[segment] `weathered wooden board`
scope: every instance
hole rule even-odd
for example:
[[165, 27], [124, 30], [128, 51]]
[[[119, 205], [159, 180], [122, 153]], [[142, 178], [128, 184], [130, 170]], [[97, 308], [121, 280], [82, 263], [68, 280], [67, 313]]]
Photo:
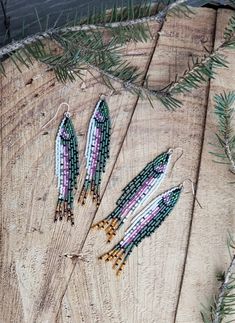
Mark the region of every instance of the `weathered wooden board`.
[[[217, 291], [219, 284], [216, 280], [216, 274], [225, 271], [229, 263], [229, 254], [227, 248], [228, 229], [231, 233], [235, 233], [235, 214], [234, 207], [235, 197], [234, 188], [229, 182], [234, 181], [233, 175], [228, 171], [226, 166], [212, 162], [213, 157], [209, 155], [209, 151], [214, 149], [208, 143], [215, 143], [216, 121], [214, 113], [214, 103], [213, 99], [214, 95], [227, 91], [234, 91], [235, 77], [235, 56], [233, 51], [225, 51], [229, 61], [229, 69], [221, 69], [215, 79], [211, 81], [205, 132], [199, 176], [199, 180], [197, 196], [204, 209], [200, 209], [196, 204], [194, 212], [188, 252], [185, 271], [182, 288], [176, 320], [176, 323], [201, 322], [200, 312], [202, 309], [202, 304], [209, 305]], [[216, 37], [215, 46], [219, 45], [223, 38], [223, 32], [233, 11], [225, 10], [218, 10], [216, 28]]]
[[[110, 92], [87, 74], [85, 83], [78, 82], [65, 85], [59, 84], [51, 74], [43, 71], [42, 66], [35, 65], [31, 70], [24, 69], [21, 75], [10, 62], [6, 62], [8, 78], [0, 78], [1, 100], [1, 206], [2, 212], [0, 266], [1, 283], [0, 294], [0, 323], [69, 323], [92, 322], [131, 323], [200, 322], [200, 302], [205, 303], [216, 291], [217, 285], [215, 277], [217, 270], [224, 270], [229, 260], [226, 248], [227, 228], [234, 230], [234, 194], [227, 182], [232, 179], [225, 166], [213, 164], [208, 143], [214, 140], [215, 120], [213, 113], [213, 94], [231, 88], [235, 84], [234, 53], [228, 55], [231, 63], [230, 71], [222, 70], [214, 81], [183, 97], [185, 107], [173, 113], [166, 112], [156, 101], [154, 111], [148, 103], [126, 93], [109, 97]], [[132, 254], [122, 276], [117, 279], [109, 263], [99, 262], [97, 257], [109, 248], [122, 237], [126, 224], [111, 245], [106, 245], [104, 234], [89, 229], [92, 222], [100, 220], [112, 210], [123, 186], [141, 170], [146, 163], [170, 147], [182, 147], [184, 153], [155, 195], [189, 178], [199, 183], [197, 196], [204, 209], [198, 207], [190, 191], [190, 184], [185, 181], [185, 190], [179, 202], [169, 218], [150, 239], [146, 239]], [[79, 180], [79, 190], [84, 180], [84, 150], [87, 126], [96, 101], [100, 93], [106, 93], [111, 113], [113, 127], [112, 132], [111, 157], [102, 182], [102, 202], [98, 211], [89, 199], [85, 207], [75, 206], [75, 228], [64, 222], [53, 224], [53, 217], [57, 193], [54, 172], [54, 140], [58, 125], [63, 114], [62, 109], [45, 130], [41, 127], [54, 115], [60, 103], [65, 101], [70, 104], [74, 125], [78, 132], [82, 174]], [[220, 41], [223, 29], [232, 11], [217, 11], [203, 8], [198, 10], [192, 20], [170, 17], [162, 28], [160, 38], [146, 44], [130, 45], [127, 50], [128, 57], [147, 73], [152, 86], [160, 88], [174, 79], [175, 74], [183, 72], [191, 55], [203, 56], [203, 46], [210, 48]], [[66, 258], [65, 254], [80, 254], [81, 258]], [[173, 155], [174, 161], [180, 153], [179, 149]], [[158, 26], [153, 26], [156, 34]]]
[[[185, 192], [173, 213], [152, 237], [143, 242], [132, 254], [122, 276], [117, 278], [109, 263], [105, 264], [96, 258], [112, 246], [106, 245], [104, 234], [91, 230], [87, 238], [82, 252], [84, 260], [78, 262], [70, 281], [62, 305], [61, 314], [57, 321], [62, 323], [83, 322], [89, 323], [98, 322], [127, 323], [158, 322], [173, 322], [184, 264], [185, 255], [193, 209], [194, 201], [192, 194], [185, 194], [191, 190], [190, 184], [185, 186]], [[94, 221], [100, 220], [114, 208], [115, 201], [119, 196], [122, 188], [151, 160], [158, 154], [166, 150], [170, 147], [181, 147], [184, 151], [184, 155], [176, 164], [171, 175], [167, 177], [165, 182], [155, 196], [166, 189], [178, 184], [188, 178], [196, 181], [198, 171], [203, 133], [207, 105], [208, 89], [206, 86], [184, 97], [184, 108], [174, 113], [170, 113], [160, 108], [157, 103], [154, 111], [147, 101], [138, 101], [131, 123], [101, 204]], [[193, 20], [170, 18], [164, 25], [148, 73], [150, 84], [156, 87], [163, 86], [173, 79], [176, 73], [182, 73], [187, 67], [187, 63], [191, 54], [201, 56], [204, 52], [203, 44], [210, 48], [213, 43], [215, 11], [210, 9], [198, 10]], [[120, 239], [124, 231], [123, 227], [112, 245]], [[174, 153], [174, 160], [180, 151]]]
[[[64, 112], [59, 110], [57, 118], [50, 123], [46, 129], [42, 129], [43, 125], [54, 116], [59, 104], [64, 101], [70, 104], [73, 121], [79, 136], [80, 157], [82, 170], [79, 182], [79, 191], [84, 179], [84, 156], [85, 137], [90, 117], [100, 93], [111, 92], [87, 75], [85, 82], [85, 89], [81, 90], [81, 82], [64, 85], [57, 83], [52, 74], [43, 72], [43, 66], [35, 66], [30, 70], [23, 69], [22, 75], [9, 62], [5, 64], [8, 77], [1, 79], [2, 99], [1, 110], [2, 132], [2, 180], [1, 184], [3, 201], [2, 208], [2, 235], [1, 268], [1, 280], [3, 284], [1, 290], [1, 322], [41, 322], [54, 322], [76, 261], [63, 255], [79, 252], [92, 221], [96, 208], [88, 198], [86, 207], [75, 206], [75, 226], [71, 227], [70, 223], [63, 222], [54, 224], [53, 219], [57, 196], [56, 181], [54, 174], [54, 142], [57, 128]], [[109, 178], [130, 121], [137, 98], [127, 93], [107, 97], [111, 112], [112, 124], [112, 138], [111, 157], [102, 184], [102, 192]], [[147, 70], [149, 65], [149, 57], [155, 45], [155, 40], [138, 46], [130, 45], [126, 52], [132, 55], [128, 58], [135, 59], [135, 64], [142, 70]], [[155, 25], [155, 33], [159, 26]]]

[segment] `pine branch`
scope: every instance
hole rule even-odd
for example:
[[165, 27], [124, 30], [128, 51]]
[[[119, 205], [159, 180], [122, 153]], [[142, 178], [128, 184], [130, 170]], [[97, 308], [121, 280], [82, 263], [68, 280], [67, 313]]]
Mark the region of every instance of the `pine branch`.
[[144, 86], [141, 86], [129, 81], [124, 81], [120, 78], [96, 66], [89, 64], [88, 66], [93, 69], [100, 73], [102, 75], [106, 77], [110, 80], [112, 80], [119, 83], [122, 87], [122, 88], [126, 89], [132, 93], [139, 95], [140, 97], [144, 97], [151, 101], [152, 98], [158, 99], [161, 103], [162, 102], [165, 107], [170, 110], [175, 110], [175, 109], [180, 107], [181, 103], [176, 99], [174, 98], [167, 92], [150, 89]]
[[224, 37], [225, 41], [223, 45], [222, 43], [223, 46], [228, 47], [234, 48], [235, 46], [235, 39], [234, 35], [235, 31], [235, 15], [233, 15], [230, 19], [228, 25], [225, 29], [224, 33]]
[[192, 58], [192, 63], [188, 70], [186, 70], [182, 76], [176, 78], [174, 82], [168, 86], [168, 91], [173, 95], [177, 93], [185, 93], [197, 88], [202, 84], [215, 77], [216, 75], [216, 69], [219, 68], [228, 67], [228, 63], [225, 56], [222, 52], [225, 49], [235, 49], [235, 15], [233, 15], [229, 21], [224, 33], [224, 41], [216, 48], [210, 52], [206, 49], [208, 54], [205, 55], [203, 59], [199, 60], [197, 57], [196, 59]]
[[[101, 73], [104, 83], [111, 88], [113, 87], [111, 80], [115, 78], [123, 87], [131, 92], [148, 98], [150, 102], [152, 97], [157, 97], [164, 105], [167, 109], [174, 109], [180, 106], [181, 102], [174, 97], [176, 94], [188, 92], [198, 87], [209, 79], [214, 78], [216, 74], [216, 69], [220, 67], [227, 67], [227, 63], [225, 57], [221, 52], [223, 49], [235, 47], [235, 41], [234, 37], [235, 27], [235, 17], [231, 18], [225, 30], [223, 43], [202, 59], [193, 59], [190, 67], [181, 77], [177, 77], [175, 81], [163, 89], [157, 91], [149, 89], [146, 87], [141, 87], [135, 82], [140, 75], [137, 72], [137, 68], [122, 60], [119, 50], [123, 44], [130, 40], [135, 41], [145, 41], [151, 37], [148, 25], [144, 25], [144, 22], [166, 16], [167, 12], [182, 14], [187, 15], [190, 11], [185, 4], [188, 1], [178, 1], [171, 3], [156, 14], [151, 16], [150, 6], [142, 5], [134, 7], [130, 4], [128, 8], [122, 8], [119, 10], [114, 7], [107, 18], [105, 14], [91, 16], [84, 20], [85, 24], [56, 29], [50, 35], [50, 39], [59, 43], [62, 48], [62, 55], [55, 55], [47, 51], [41, 41], [37, 41], [9, 55], [10, 58], [19, 70], [18, 61], [28, 67], [32, 61], [31, 58], [38, 60], [48, 65], [55, 72], [57, 79], [63, 82], [67, 80], [74, 81], [76, 75], [81, 77], [81, 73], [88, 66], [94, 66]], [[103, 40], [103, 32], [104, 27], [111, 32], [111, 39], [107, 44]], [[0, 73], [4, 73], [4, 66], [0, 63]], [[93, 27], [88, 29], [88, 25]], [[99, 27], [93, 29], [94, 26]]]
[[[112, 42], [105, 45], [102, 42], [102, 37], [98, 37], [98, 44], [90, 35], [87, 40], [92, 43], [92, 49], [89, 45], [88, 48], [84, 47], [83, 40], [82, 44], [78, 45], [76, 39], [72, 42], [67, 42], [64, 38], [56, 37], [58, 45], [62, 46], [61, 48], [64, 52], [56, 57], [54, 55], [50, 56], [41, 57], [41, 61], [46, 64], [52, 69], [53, 69], [59, 81], [64, 82], [68, 79], [73, 80], [75, 75], [80, 76], [81, 72], [88, 68], [97, 71], [101, 76], [106, 85], [113, 90], [115, 86], [110, 82], [113, 81], [118, 82], [122, 88], [129, 91], [134, 94], [144, 97], [151, 101], [152, 97], [160, 100], [167, 109], [173, 110], [180, 107], [180, 102], [174, 98], [166, 91], [149, 89], [148, 87], [139, 85], [137, 81], [142, 74], [138, 72], [138, 68], [123, 60], [120, 51], [115, 51], [112, 46], [116, 44]], [[105, 52], [99, 49], [105, 48]]]
[[[140, 75], [138, 71], [137, 67], [133, 66], [122, 59], [120, 49], [122, 45], [131, 40], [135, 42], [139, 41], [144, 42], [151, 38], [151, 34], [147, 22], [156, 21], [163, 23], [167, 13], [187, 16], [193, 12], [186, 5], [187, 1], [180, 0], [173, 2], [166, 0], [161, 0], [158, 4], [157, 8], [146, 2], [134, 7], [131, 0], [127, 7], [119, 9], [115, 7], [109, 11], [108, 16], [106, 11], [98, 15], [95, 13], [84, 20], [80, 21], [80, 25], [68, 26], [61, 28], [53, 28], [46, 34], [42, 32], [35, 35], [35, 41], [28, 36], [20, 47], [14, 47], [11, 53], [4, 51], [6, 48], [10, 49], [11, 44], [2, 49], [4, 53], [10, 58], [20, 72], [20, 63], [29, 68], [32, 63], [33, 58], [49, 66], [54, 72], [58, 80], [65, 83], [67, 80], [74, 81], [76, 76], [82, 78], [82, 73], [86, 68], [91, 66], [100, 73], [102, 79], [106, 85], [113, 89], [112, 81], [116, 81], [125, 89], [142, 97], [146, 97], [152, 105], [152, 98], [156, 98], [160, 100], [167, 109], [176, 109], [182, 104], [167, 91], [163, 90], [159, 91], [142, 86], [136, 82]], [[59, 45], [62, 51], [58, 56], [53, 53], [45, 46], [41, 40], [48, 37]], [[108, 42], [103, 41], [103, 30], [109, 31], [112, 39]], [[4, 67], [0, 61], [0, 73], [5, 74]], [[38, 16], [40, 27], [42, 29], [41, 21]]]
[[234, 114], [235, 108], [235, 92], [230, 92], [222, 94], [218, 95], [215, 95], [214, 99], [215, 103], [215, 113], [218, 119], [218, 133], [216, 134], [217, 142], [216, 147], [221, 151], [218, 153], [212, 152], [210, 153], [221, 159], [226, 159], [229, 163], [232, 171], [235, 175], [235, 134], [232, 127], [232, 122]]
[[224, 281], [220, 289], [220, 292], [217, 299], [215, 310], [215, 315], [213, 321], [213, 323], [221, 323], [224, 317], [234, 313], [232, 306], [234, 306], [235, 298], [234, 292], [235, 290], [235, 285], [234, 287], [235, 279], [235, 256], [233, 256], [232, 260], [228, 269], [225, 275], [224, 276]]
[[[179, 7], [182, 13], [181, 6], [186, 6], [187, 0], [177, 0], [167, 6], [161, 11], [154, 15], [145, 16], [138, 18], [131, 19], [118, 21], [114, 21], [95, 24], [85, 24], [73, 26], [68, 26], [60, 28], [51, 28], [43, 32], [40, 32], [33, 35], [25, 38], [19, 41], [15, 41], [5, 46], [0, 49], [0, 59], [6, 55], [10, 55], [11, 53], [23, 48], [36, 42], [41, 41], [45, 39], [53, 37], [55, 34], [71, 32], [84, 31], [111, 29], [129, 27], [134, 27], [132, 26], [148, 23], [152, 21], [161, 22], [165, 19], [167, 13], [171, 11], [173, 12], [177, 12], [176, 8]], [[135, 17], [135, 11], [129, 8], [129, 16]], [[124, 9], [119, 9], [122, 11]], [[92, 21], [91, 19], [87, 21]], [[190, 9], [187, 10], [190, 12]], [[94, 17], [93, 21], [95, 21]]]
[[192, 65], [189, 69], [185, 71], [183, 75], [177, 78], [175, 82], [174, 82], [169, 86], [169, 90], [172, 94], [189, 92], [193, 89], [197, 88], [201, 85], [209, 80], [214, 78], [216, 75], [216, 69], [219, 68], [224, 68], [222, 67], [228, 68], [228, 63], [225, 56], [221, 53], [221, 49], [227, 48], [227, 42], [225, 42], [210, 53], [206, 55], [201, 60], [197, 58], [192, 58]]
[[[144, 97], [151, 101], [151, 98], [156, 98], [160, 100], [167, 109], [173, 110], [180, 107], [180, 103], [177, 99], [173, 98], [171, 94], [162, 90], [156, 91], [158, 90], [149, 89], [145, 86], [138, 85], [135, 81], [143, 74], [138, 72], [138, 69], [122, 59], [121, 53], [116, 43], [117, 39], [116, 38], [105, 44], [103, 43], [102, 34], [94, 32], [95, 38], [94, 40], [92, 34], [88, 35], [83, 35], [77, 39], [68, 42], [64, 38], [56, 37], [57, 41], [67, 53], [70, 52], [71, 58], [77, 57], [77, 64], [84, 64], [88, 67], [100, 73], [106, 85], [112, 89], [113, 89], [113, 84], [109, 81], [114, 81], [119, 83], [123, 89], [127, 90], [134, 94]], [[87, 54], [91, 49], [91, 45], [87, 46], [88, 43], [93, 45], [91, 55]], [[76, 67], [72, 69], [78, 71], [79, 66]], [[93, 54], [93, 50], [95, 50], [95, 57]], [[69, 68], [71, 73], [71, 64], [70, 64]], [[80, 46], [80, 50], [78, 53], [77, 50]], [[86, 36], [88, 42], [86, 42]], [[73, 52], [76, 51], [76, 54]]]
[[199, 60], [198, 58], [193, 60], [192, 67], [185, 71], [183, 75], [170, 85], [168, 91], [173, 94], [189, 92], [193, 89], [197, 88], [202, 84], [215, 77], [216, 73], [216, 68], [228, 67], [227, 62], [224, 56], [218, 52], [220, 51], [215, 49], [210, 55], [205, 55], [203, 59]]
[[226, 272], [221, 274], [217, 276], [218, 281], [222, 282], [218, 293], [213, 302], [208, 309], [203, 305], [204, 310], [201, 313], [202, 319], [204, 323], [220, 323], [225, 322], [227, 323], [234, 322], [233, 318], [231, 321], [231, 316], [234, 317], [235, 311], [235, 256], [231, 254], [231, 250], [234, 250], [235, 244], [231, 234], [229, 234], [228, 243], [228, 249], [231, 257], [231, 261], [229, 266]]

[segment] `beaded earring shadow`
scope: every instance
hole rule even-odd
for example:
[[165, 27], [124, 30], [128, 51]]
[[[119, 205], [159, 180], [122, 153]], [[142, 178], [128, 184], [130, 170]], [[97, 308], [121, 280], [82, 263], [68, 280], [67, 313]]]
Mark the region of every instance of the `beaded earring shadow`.
[[125, 265], [127, 260], [131, 253], [134, 247], [137, 247], [142, 240], [146, 237], [150, 236], [162, 223], [170, 213], [176, 204], [180, 196], [182, 190], [183, 184], [179, 185], [167, 191], [160, 195], [155, 199], [148, 205], [138, 214], [132, 219], [130, 227], [126, 231], [122, 240], [114, 246], [114, 248], [100, 257], [99, 259], [102, 259], [106, 261], [113, 261], [113, 269], [116, 269], [116, 274], [119, 275], [122, 271]]
[[105, 172], [106, 163], [109, 155], [111, 124], [109, 113], [109, 109], [107, 103], [102, 95], [96, 106], [93, 114], [91, 118], [87, 135], [87, 141], [85, 154], [86, 162], [86, 175], [82, 190], [79, 197], [78, 202], [84, 205], [88, 192], [90, 191], [97, 206], [100, 204], [100, 186], [102, 173]]
[[57, 177], [58, 183], [58, 199], [55, 214], [54, 221], [61, 220], [65, 217], [73, 226], [74, 222], [73, 207], [75, 190], [77, 190], [77, 177], [79, 174], [78, 147], [77, 140], [77, 136], [72, 122], [70, 116], [69, 109], [69, 105], [63, 101], [59, 107], [56, 114], [44, 127], [55, 118], [59, 110], [62, 105], [67, 105], [68, 109], [64, 114], [64, 116], [60, 124], [58, 129], [56, 138], [55, 157], [55, 173]]
[[93, 228], [101, 229], [105, 230], [107, 237], [107, 242], [110, 242], [115, 235], [117, 230], [122, 226], [129, 216], [132, 213], [140, 206], [144, 203], [144, 202], [159, 185], [162, 181], [167, 171], [169, 163], [173, 150], [174, 149], [169, 149], [169, 150], [157, 156], [154, 160], [147, 164], [143, 170], [122, 190], [123, 192], [119, 199], [117, 200], [116, 204], [116, 208], [104, 219], [93, 226]]

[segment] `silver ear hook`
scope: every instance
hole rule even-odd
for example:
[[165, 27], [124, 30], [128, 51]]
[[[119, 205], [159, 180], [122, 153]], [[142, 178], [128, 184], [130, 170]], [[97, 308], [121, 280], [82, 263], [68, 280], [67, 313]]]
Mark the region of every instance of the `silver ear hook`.
[[184, 152], [182, 148], [181, 147], [177, 147], [175, 148], [171, 148], [167, 151], [171, 154], [178, 149], [181, 149], [181, 153], [173, 163], [172, 167], [171, 168], [170, 175], [171, 175], [175, 165], [178, 161], [183, 155]]
[[71, 116], [70, 111], [69, 113], [70, 108], [69, 104], [65, 102], [62, 102], [59, 106], [55, 114], [47, 123], [42, 126], [42, 130], [43, 129], [49, 124], [56, 118], [59, 111], [62, 106], [62, 105], [66, 105], [67, 107], [67, 111], [63, 114], [67, 117], [70, 117]]
[[185, 179], [182, 183], [182, 187], [185, 188], [185, 182], [188, 181], [191, 183], [191, 191], [196, 201], [201, 209], [202, 209], [202, 206], [196, 196], [195, 190], [195, 186], [193, 182], [190, 178]]
[[175, 163], [183, 156], [184, 152], [183, 148], [181, 147], [175, 147], [177, 148], [173, 148], [173, 151], [179, 150], [180, 148], [181, 152], [179, 156], [178, 156], [175, 162]]

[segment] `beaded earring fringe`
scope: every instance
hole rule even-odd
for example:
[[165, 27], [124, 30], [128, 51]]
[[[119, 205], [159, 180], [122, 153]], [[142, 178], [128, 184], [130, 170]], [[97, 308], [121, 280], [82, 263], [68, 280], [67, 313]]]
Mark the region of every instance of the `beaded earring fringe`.
[[172, 149], [167, 150], [169, 151], [163, 153], [155, 158], [154, 160], [147, 164], [143, 170], [122, 190], [123, 192], [119, 199], [117, 200], [116, 204], [116, 208], [104, 219], [93, 226], [93, 228], [101, 229], [105, 230], [107, 237], [107, 242], [110, 242], [115, 235], [117, 230], [121, 227], [131, 213], [133, 213], [138, 207], [142, 205], [147, 198], [149, 198], [150, 194], [159, 186], [164, 177], [166, 173], [170, 158], [173, 151]]
[[70, 113], [66, 112], [57, 132], [56, 141], [56, 165], [55, 169], [58, 180], [58, 190], [59, 192], [57, 205], [55, 213], [54, 221], [60, 220], [64, 217], [74, 225], [73, 205], [74, 199], [74, 194], [77, 188], [77, 177], [79, 174], [78, 153], [77, 137], [69, 114]]
[[114, 248], [100, 257], [98, 258], [107, 261], [105, 262], [112, 261], [113, 263], [113, 269], [116, 269], [116, 274], [120, 275], [123, 269], [126, 264], [126, 262], [134, 247], [137, 247], [142, 240], [146, 237], [151, 235], [162, 223], [172, 210], [177, 202], [181, 193], [183, 185], [182, 184], [169, 190], [160, 195], [154, 200], [141, 212], [134, 217], [129, 228], [126, 231], [122, 240], [114, 246]]
[[84, 205], [89, 190], [90, 191], [94, 202], [95, 200], [97, 207], [100, 203], [100, 186], [102, 173], [105, 172], [105, 168], [107, 160], [109, 156], [110, 137], [111, 125], [108, 106], [105, 100], [103, 98], [98, 101], [95, 110], [90, 121], [87, 137], [87, 141], [85, 154], [86, 162], [86, 175], [82, 190], [78, 202]]

